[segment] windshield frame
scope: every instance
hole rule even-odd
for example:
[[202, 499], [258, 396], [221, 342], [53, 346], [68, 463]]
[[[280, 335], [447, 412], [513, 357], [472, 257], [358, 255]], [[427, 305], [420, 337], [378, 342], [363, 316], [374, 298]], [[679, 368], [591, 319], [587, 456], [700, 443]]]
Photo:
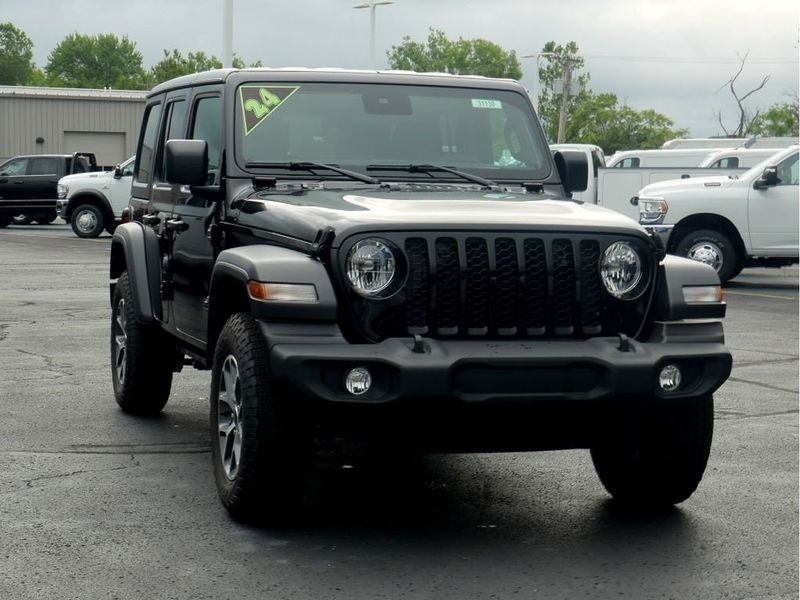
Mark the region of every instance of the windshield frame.
[[[452, 90], [462, 90], [464, 99], [478, 97], [501, 98], [513, 104], [517, 118], [524, 128], [523, 132], [531, 155], [539, 159], [539, 164], [529, 168], [512, 168], [502, 165], [489, 167], [485, 164], [472, 166], [461, 161], [442, 161], [432, 164], [449, 167], [493, 181], [516, 183], [535, 181], [544, 182], [551, 181], [555, 171], [546, 138], [525, 90], [518, 83], [511, 81], [443, 76], [371, 74], [367, 76], [344, 78], [336, 77], [332, 78], [308, 77], [294, 73], [280, 73], [278, 77], [256, 77], [254, 72], [241, 71], [229, 84], [229, 110], [233, 110], [233, 127], [229, 139], [234, 150], [232, 164], [244, 175], [255, 177], [269, 176], [284, 180], [321, 180], [353, 183], [351, 179], [332, 172], [314, 174], [256, 167], [253, 163], [261, 162], [253, 156], [244, 156], [245, 120], [240, 91], [242, 86], [288, 87], [318, 85], [322, 84], [356, 86], [401, 86], [431, 90], [440, 88], [448, 91], [444, 95], [459, 95]], [[466, 183], [463, 178], [445, 171], [438, 171], [434, 174], [394, 170], [390, 172], [379, 171], [368, 174], [382, 180], [419, 182], [433, 180]], [[368, 175], [366, 165], [386, 162], [376, 155], [363, 163], [345, 160], [328, 160], [327, 163]], [[320, 162], [318, 157], [293, 156], [291, 160], [299, 162], [309, 161]], [[396, 164], [408, 164], [407, 159]], [[420, 78], [432, 81], [419, 82]], [[433, 162], [414, 160], [419, 163]]]

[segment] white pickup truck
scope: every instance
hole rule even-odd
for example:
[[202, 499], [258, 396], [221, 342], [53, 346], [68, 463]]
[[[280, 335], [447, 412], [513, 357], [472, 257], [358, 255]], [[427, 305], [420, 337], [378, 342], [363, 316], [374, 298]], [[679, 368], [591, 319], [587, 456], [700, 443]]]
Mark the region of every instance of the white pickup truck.
[[123, 209], [129, 204], [135, 157], [131, 157], [112, 171], [84, 173], [66, 176], [58, 180], [58, 198], [56, 205], [58, 215], [71, 226], [77, 237], [92, 238], [99, 236], [104, 229], [111, 234], [121, 219]]
[[644, 187], [638, 194], [639, 222], [660, 238], [669, 253], [685, 256], [713, 266], [723, 282], [733, 278], [746, 266], [782, 266], [798, 262], [798, 146], [793, 146], [778, 152], [740, 175], [695, 178], [660, 182]]

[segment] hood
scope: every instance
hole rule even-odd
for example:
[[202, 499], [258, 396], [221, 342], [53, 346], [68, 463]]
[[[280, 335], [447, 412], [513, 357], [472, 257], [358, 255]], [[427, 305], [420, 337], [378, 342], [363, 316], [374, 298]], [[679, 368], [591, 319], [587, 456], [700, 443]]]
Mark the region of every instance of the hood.
[[656, 195], [668, 192], [698, 190], [710, 188], [715, 189], [728, 187], [742, 180], [738, 178], [734, 179], [727, 176], [714, 176], [712, 177], [695, 177], [683, 179], [673, 179], [650, 184], [646, 186], [639, 192], [639, 196], [646, 195]]
[[83, 182], [88, 180], [90, 181], [96, 179], [107, 179], [113, 176], [113, 171], [95, 171], [97, 172], [82, 173], [78, 173], [65, 176], [60, 179], [59, 182], [64, 184], [68, 184], [76, 182]]
[[594, 205], [535, 194], [477, 191], [410, 192], [406, 191], [361, 189], [357, 190], [306, 190], [286, 192], [275, 191], [255, 193], [232, 204], [232, 218], [242, 226], [256, 228], [313, 242], [319, 230], [332, 226], [336, 233], [334, 246], [338, 246], [345, 237], [360, 232], [411, 230], [492, 230], [496, 231], [543, 230], [557, 231], [600, 230], [646, 235], [643, 229], [631, 219], [619, 213]]

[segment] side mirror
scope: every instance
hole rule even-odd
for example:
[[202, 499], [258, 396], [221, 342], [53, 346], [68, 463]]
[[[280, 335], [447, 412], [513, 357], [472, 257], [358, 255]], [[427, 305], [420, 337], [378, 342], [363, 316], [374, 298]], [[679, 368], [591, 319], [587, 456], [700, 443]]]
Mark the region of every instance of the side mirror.
[[587, 157], [582, 153], [571, 152], [563, 153], [556, 150], [553, 155], [562, 182], [568, 195], [574, 192], [581, 192], [586, 190], [588, 186], [588, 179], [589, 163]]
[[175, 184], [194, 186], [202, 186], [206, 184], [208, 172], [208, 149], [206, 140], [168, 140], [165, 145], [165, 171], [164, 175], [167, 182]]
[[779, 182], [777, 171], [777, 167], [774, 166], [770, 167], [766, 167], [762, 173], [761, 177], [754, 182], [754, 189], [765, 189], [777, 185]]
[[122, 170], [120, 166], [121, 165], [115, 165], [113, 173], [113, 177], [116, 179], [120, 179], [122, 176]]

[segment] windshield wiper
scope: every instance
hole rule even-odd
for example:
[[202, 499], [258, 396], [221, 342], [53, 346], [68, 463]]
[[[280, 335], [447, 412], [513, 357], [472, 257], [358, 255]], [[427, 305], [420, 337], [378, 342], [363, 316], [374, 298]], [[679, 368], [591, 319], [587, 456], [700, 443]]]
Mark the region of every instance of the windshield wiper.
[[498, 183], [481, 177], [445, 166], [426, 164], [390, 165], [372, 164], [366, 167], [367, 170], [404, 171], [411, 173], [419, 173], [446, 172], [460, 177], [463, 179], [482, 185], [491, 189], [500, 187]]
[[249, 168], [264, 168], [287, 169], [291, 171], [307, 171], [312, 172], [318, 169], [330, 170], [348, 177], [351, 179], [371, 184], [378, 185], [382, 183], [380, 180], [358, 172], [342, 168], [336, 165], [326, 164], [307, 161], [302, 161], [298, 162], [247, 162], [245, 166]]

